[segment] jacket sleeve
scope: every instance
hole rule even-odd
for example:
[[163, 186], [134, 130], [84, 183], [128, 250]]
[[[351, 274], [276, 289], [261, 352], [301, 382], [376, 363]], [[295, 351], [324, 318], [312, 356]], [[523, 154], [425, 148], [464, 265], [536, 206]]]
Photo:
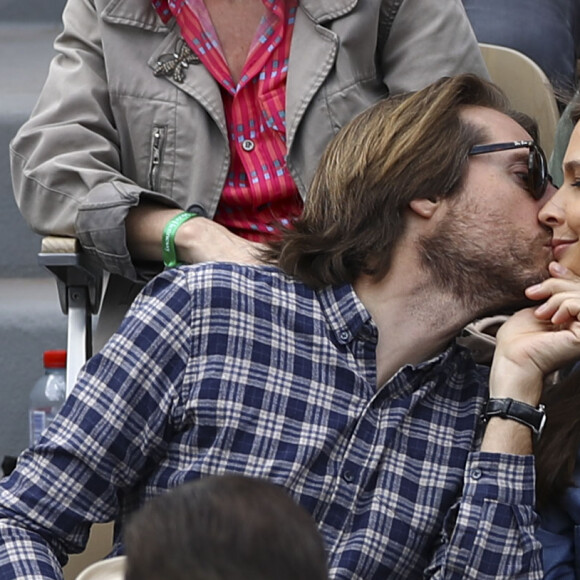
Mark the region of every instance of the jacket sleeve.
[[[191, 346], [189, 329], [193, 310], [186, 277], [176, 272], [156, 277], [137, 300], [121, 328], [100, 353], [88, 361], [64, 407], [35, 446], [20, 455], [15, 471], [0, 483], [0, 579], [21, 579], [62, 578], [61, 566], [66, 562], [67, 554], [81, 551], [86, 543], [91, 524], [116, 519], [121, 509], [134, 504], [137, 484], [145, 482], [156, 466], [165, 456], [174, 428], [179, 430], [179, 403], [182, 384]], [[176, 332], [162, 337], [166, 323]]]
[[387, 40], [382, 50], [382, 63], [385, 83], [393, 93], [417, 90], [444, 76], [451, 76], [462, 73], [471, 72], [485, 78], [489, 76], [475, 36], [463, 7], [461, 0], [384, 0], [382, 9], [386, 19], [386, 26], [390, 27]]
[[[96, 256], [106, 270], [134, 280], [143, 280], [151, 275], [140, 276], [131, 260], [125, 240], [125, 218], [130, 208], [138, 204], [144, 190], [122, 174], [119, 138], [110, 104], [105, 65], [99, 31], [101, 27], [93, 0], [76, 0], [67, 3], [63, 15], [64, 29], [55, 42], [56, 55], [51, 64], [47, 80], [31, 117], [22, 127], [11, 143], [11, 165], [16, 201], [26, 221], [36, 233], [78, 237], [86, 251]], [[90, 228], [78, 225], [89, 207], [92, 211]], [[172, 203], [159, 194], [146, 192], [163, 203]], [[104, 211], [94, 212], [100, 205]]]
[[434, 557], [423, 577], [441, 580], [460, 580], [466, 578], [476, 578], [480, 580], [504, 579], [541, 580], [542, 576], [541, 545], [534, 535], [537, 517], [534, 509], [535, 497], [535, 475], [534, 460], [532, 456], [525, 456], [476, 452], [472, 453], [466, 466], [463, 495], [457, 504], [448, 512]]

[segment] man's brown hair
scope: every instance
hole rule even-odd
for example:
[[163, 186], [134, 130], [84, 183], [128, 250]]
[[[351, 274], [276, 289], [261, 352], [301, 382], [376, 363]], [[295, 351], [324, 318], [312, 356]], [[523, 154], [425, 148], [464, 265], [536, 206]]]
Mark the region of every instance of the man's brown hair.
[[326, 149], [310, 187], [303, 214], [279, 241], [273, 243], [265, 257], [275, 262], [287, 273], [314, 287], [352, 283], [363, 273], [381, 279], [389, 271], [394, 247], [402, 235], [406, 222], [404, 216], [411, 200], [419, 198], [447, 198], [456, 194], [461, 188], [470, 149], [484, 139], [484, 132], [463, 120], [460, 114], [466, 106], [481, 106], [497, 110], [514, 118], [535, 138], [537, 132], [532, 121], [524, 115], [512, 113], [507, 99], [495, 85], [474, 75], [466, 74], [451, 78], [444, 78], [417, 92], [381, 101], [356, 117], [339, 132]]

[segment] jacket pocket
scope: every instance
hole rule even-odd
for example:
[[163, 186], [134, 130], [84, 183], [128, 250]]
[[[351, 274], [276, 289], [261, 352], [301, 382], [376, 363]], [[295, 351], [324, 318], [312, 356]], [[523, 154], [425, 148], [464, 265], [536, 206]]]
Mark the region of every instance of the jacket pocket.
[[154, 125], [151, 137], [151, 150], [149, 168], [149, 188], [154, 191], [159, 191], [159, 180], [160, 172], [163, 160], [163, 156], [165, 145], [167, 128], [164, 126]]

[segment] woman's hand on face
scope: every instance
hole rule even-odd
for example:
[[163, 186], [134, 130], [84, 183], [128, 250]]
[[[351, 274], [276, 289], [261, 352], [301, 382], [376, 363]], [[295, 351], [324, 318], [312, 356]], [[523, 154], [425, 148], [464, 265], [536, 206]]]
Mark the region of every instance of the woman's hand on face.
[[[550, 272], [553, 277], [527, 289], [526, 294], [530, 299], [547, 301], [537, 307], [527, 308], [513, 315], [498, 331], [496, 351], [492, 365], [492, 373], [490, 379], [490, 389], [494, 397], [511, 397], [535, 405], [540, 399], [543, 378], [563, 365], [580, 358], [580, 277], [553, 262], [550, 266]], [[502, 394], [497, 394], [494, 389], [500, 390]]]

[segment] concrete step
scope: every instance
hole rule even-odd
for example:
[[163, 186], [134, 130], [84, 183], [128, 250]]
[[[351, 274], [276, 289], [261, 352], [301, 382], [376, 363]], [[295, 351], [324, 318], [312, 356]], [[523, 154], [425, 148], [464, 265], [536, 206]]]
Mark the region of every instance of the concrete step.
[[0, 279], [0, 392], [2, 396], [2, 403], [0, 407], [0, 462], [6, 455], [16, 455], [28, 445], [28, 399], [30, 391], [36, 381], [43, 373], [42, 355], [45, 350], [66, 348], [66, 317], [60, 309], [55, 282], [50, 278], [22, 278], [20, 279]]
[[[40, 237], [32, 233], [17, 209], [14, 199], [10, 173], [8, 149], [10, 141], [18, 129], [30, 115], [45, 80], [51, 58], [54, 54], [53, 42], [61, 27], [55, 23], [50, 24], [34, 23], [30, 24], [18, 23], [7, 24], [0, 22], [0, 77], [2, 81], [0, 85], [0, 247], [4, 250], [0, 255], [0, 278], [35, 276], [43, 275], [38, 268], [36, 255], [40, 247]], [[41, 0], [49, 5], [54, 0]]]

